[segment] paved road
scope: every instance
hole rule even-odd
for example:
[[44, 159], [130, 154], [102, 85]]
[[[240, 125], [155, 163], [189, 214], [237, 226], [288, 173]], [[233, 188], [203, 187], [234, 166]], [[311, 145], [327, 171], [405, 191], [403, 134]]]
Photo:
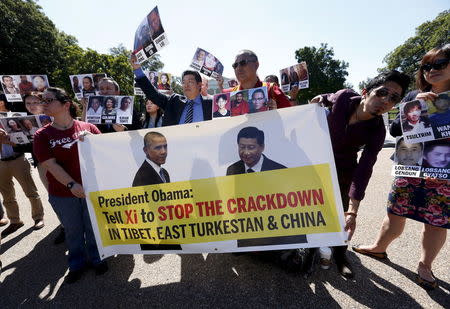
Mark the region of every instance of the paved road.
[[[53, 246], [53, 240], [56, 234], [57, 220], [49, 204], [45, 201], [46, 225], [43, 230], [33, 231], [28, 202], [20, 188], [16, 185], [26, 226], [3, 240], [1, 251], [4, 270], [0, 277], [0, 308], [29, 307], [106, 307], [110, 308], [125, 307], [223, 307], [292, 308], [301, 307], [324, 308], [352, 307], [387, 308], [450, 308], [450, 280], [449, 267], [450, 247], [448, 243], [435, 261], [434, 272], [440, 280], [440, 289], [428, 293], [413, 282], [420, 253], [420, 224], [409, 219], [403, 236], [394, 242], [389, 249], [390, 262], [385, 263], [350, 252], [349, 256], [355, 267], [357, 274], [355, 280], [345, 280], [338, 275], [334, 266], [329, 270], [318, 270], [312, 279], [306, 280], [297, 274], [289, 274], [267, 262], [247, 255], [235, 256], [230, 254], [156, 255], [129, 255], [117, 256], [109, 259], [110, 271], [101, 277], [96, 277], [93, 271], [88, 272], [80, 281], [72, 285], [61, 284], [67, 271], [64, 245]], [[376, 235], [385, 212], [385, 202], [391, 179], [389, 170], [391, 165], [389, 158], [393, 149], [383, 149], [378, 161], [365, 199], [362, 204], [358, 218], [358, 227], [353, 243], [369, 243]], [[40, 188], [43, 200], [47, 201], [47, 196], [35, 172], [34, 177]]]

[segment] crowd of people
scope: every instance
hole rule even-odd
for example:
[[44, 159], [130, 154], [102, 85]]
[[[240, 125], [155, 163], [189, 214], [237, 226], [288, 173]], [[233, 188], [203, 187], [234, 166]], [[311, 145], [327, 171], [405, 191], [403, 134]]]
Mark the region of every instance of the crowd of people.
[[[48, 192], [50, 203], [61, 223], [59, 242], [64, 241], [67, 247], [69, 272], [65, 279], [68, 284], [79, 280], [90, 263], [98, 276], [108, 271], [108, 264], [100, 259], [89, 217], [81, 177], [77, 146], [77, 141], [83, 141], [85, 134], [97, 134], [184, 124], [211, 120], [213, 115], [211, 95], [207, 93], [207, 83], [196, 70], [187, 70], [182, 73], [182, 84], [183, 94], [166, 94], [157, 90], [162, 88], [150, 81], [132, 54], [130, 62], [136, 77], [135, 81], [145, 94], [144, 116], [134, 110], [132, 125], [104, 124], [94, 125], [77, 120], [77, 105], [64, 89], [51, 87], [42, 92], [31, 92], [23, 98], [28, 113], [35, 115], [43, 114], [52, 117], [52, 122], [35, 131], [32, 144], [18, 145], [10, 141], [7, 131], [0, 128], [0, 188], [3, 204], [0, 208], [0, 226], [8, 226], [0, 233], [3, 239], [25, 225], [20, 217], [12, 179], [17, 179], [30, 202], [35, 230], [44, 227], [44, 213], [41, 199], [31, 174], [31, 165], [23, 154], [30, 153], [41, 180]], [[407, 102], [415, 98], [436, 101], [439, 93], [450, 91], [450, 44], [430, 50], [422, 59], [416, 78], [417, 89], [405, 95], [410, 83], [410, 77], [395, 70], [382, 73], [370, 80], [360, 94], [350, 89], [342, 89], [335, 93], [319, 94], [311, 100], [311, 104], [320, 104], [326, 110], [345, 218], [345, 229], [350, 240], [356, 229], [360, 203], [364, 198], [374, 165], [385, 140], [386, 131], [382, 115], [402, 101]], [[387, 213], [377, 238], [372, 245], [357, 245], [352, 248], [356, 252], [380, 259], [386, 259], [388, 245], [402, 233], [407, 218], [423, 222], [422, 243], [422, 252], [417, 271], [417, 283], [430, 290], [438, 285], [432, 271], [432, 263], [445, 243], [449, 220], [449, 180], [444, 180], [396, 177], [387, 199]], [[271, 75], [261, 82], [257, 73], [259, 62], [257, 55], [249, 50], [242, 50], [236, 56], [232, 65], [238, 84], [225, 90], [222, 77], [218, 76], [218, 84], [224, 95], [220, 97], [218, 114], [226, 115], [224, 108], [228, 93], [267, 86], [268, 101], [266, 109], [288, 108], [296, 104], [297, 88], [291, 89], [290, 98], [280, 90], [277, 76]], [[295, 249], [268, 252], [276, 263], [291, 271], [302, 271], [312, 275], [318, 250], [313, 248], [303, 251]], [[334, 260], [341, 275], [347, 278], [353, 278], [354, 272], [346, 254], [347, 246], [333, 247]], [[119, 85], [111, 78], [104, 78], [99, 81], [103, 95], [120, 95]], [[411, 106], [406, 112], [410, 126], [420, 122], [420, 113], [414, 112], [421, 107]], [[146, 141], [146, 156], [151, 161], [154, 141], [162, 136], [150, 136]], [[0, 112], [7, 112], [13, 109], [3, 93], [0, 98]], [[390, 133], [394, 136], [402, 135], [399, 118], [391, 124]], [[251, 167], [258, 166], [258, 162], [243, 160], [245, 166], [240, 173], [256, 172]], [[246, 135], [245, 140], [258, 146], [262, 143], [252, 135]], [[440, 212], [442, 220], [427, 220], [427, 214]], [[86, 99], [81, 99], [82, 120], [88, 107]], [[234, 109], [242, 109], [244, 105], [237, 96]], [[168, 175], [154, 174], [165, 183]], [[400, 210], [406, 203], [411, 210], [406, 213]], [[89, 92], [87, 80], [82, 82], [85, 90]], [[257, 101], [259, 93], [255, 91], [252, 100]], [[102, 113], [108, 113], [108, 103]], [[97, 110], [98, 104], [89, 107]], [[408, 152], [409, 147], [406, 143], [404, 147]], [[358, 153], [362, 148], [362, 152], [358, 160]]]

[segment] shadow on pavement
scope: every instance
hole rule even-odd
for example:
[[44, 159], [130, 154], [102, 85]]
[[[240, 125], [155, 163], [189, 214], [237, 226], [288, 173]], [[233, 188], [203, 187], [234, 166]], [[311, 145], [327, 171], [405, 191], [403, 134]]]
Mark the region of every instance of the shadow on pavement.
[[[36, 307], [48, 306], [63, 307], [128, 307], [132, 306], [147, 307], [217, 307], [221, 308], [230, 307], [287, 308], [310, 307], [335, 308], [346, 307], [346, 303], [334, 298], [329, 291], [335, 289], [347, 295], [359, 303], [368, 307], [392, 307], [393, 303], [408, 307], [420, 307], [414, 298], [392, 283], [382, 278], [360, 264], [359, 258], [353, 252], [348, 254], [356, 272], [356, 280], [345, 280], [337, 272], [335, 266], [328, 270], [318, 269], [312, 278], [306, 280], [299, 274], [288, 273], [276, 266], [273, 262], [250, 255], [208, 254], [206, 258], [201, 254], [181, 255], [181, 277], [180, 282], [143, 287], [140, 279], [131, 277], [135, 266], [134, 257], [130, 255], [123, 255], [107, 259], [111, 270], [102, 276], [96, 277], [92, 270], [88, 271], [79, 282], [71, 285], [58, 285], [67, 270], [64, 245], [54, 246], [52, 241], [57, 232], [57, 229], [38, 243], [27, 256], [7, 266], [5, 272], [15, 269], [13, 273], [5, 275], [0, 288], [2, 306], [15, 307], [21, 304]], [[165, 270], [152, 265], [163, 256], [150, 256], [144, 256], [144, 261], [149, 264], [139, 273], [147, 276], [155, 276]], [[393, 268], [413, 279], [413, 273], [393, 263]], [[431, 295], [439, 304], [444, 304], [444, 293]]]

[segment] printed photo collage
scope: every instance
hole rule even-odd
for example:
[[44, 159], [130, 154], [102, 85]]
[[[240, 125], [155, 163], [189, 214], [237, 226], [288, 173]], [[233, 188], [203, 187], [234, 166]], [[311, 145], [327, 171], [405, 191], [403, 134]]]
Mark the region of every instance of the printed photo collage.
[[249, 89], [226, 93], [216, 94], [213, 98], [213, 106], [212, 110], [213, 114], [213, 119], [216, 118], [230, 117], [242, 115], [249, 113], [255, 113], [269, 110], [268, 103], [268, 96], [267, 87], [261, 87], [257, 88]]
[[299, 63], [284, 69], [280, 70], [280, 85], [283, 92], [288, 92], [291, 88], [296, 86], [300, 89], [305, 89], [309, 87], [309, 76], [306, 62], [301, 62]]
[[85, 121], [89, 123], [96, 124], [112, 124], [116, 123], [123, 124], [131, 124], [132, 120], [134, 100], [134, 96], [102, 96], [95, 95], [89, 96], [88, 103], [88, 107]]
[[34, 91], [41, 92], [45, 91], [49, 86], [48, 79], [46, 75], [0, 75], [0, 79], [3, 91], [5, 95], [8, 102], [22, 102], [23, 96], [30, 93]]
[[133, 52], [136, 56], [139, 63], [143, 63], [148, 59], [155, 53], [163, 48], [168, 45], [169, 41], [163, 27], [157, 6], [150, 11], [150, 12], [143, 20], [138, 27], [135, 34], [134, 45], [134, 52]]

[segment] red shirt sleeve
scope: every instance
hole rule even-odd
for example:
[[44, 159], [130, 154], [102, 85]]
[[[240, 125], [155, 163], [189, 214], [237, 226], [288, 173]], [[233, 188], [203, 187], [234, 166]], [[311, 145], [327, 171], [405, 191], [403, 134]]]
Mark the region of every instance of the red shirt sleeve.
[[33, 143], [33, 152], [39, 162], [44, 162], [50, 159], [54, 158], [54, 156], [51, 149], [48, 136], [45, 132], [44, 130], [39, 130], [35, 133]]

